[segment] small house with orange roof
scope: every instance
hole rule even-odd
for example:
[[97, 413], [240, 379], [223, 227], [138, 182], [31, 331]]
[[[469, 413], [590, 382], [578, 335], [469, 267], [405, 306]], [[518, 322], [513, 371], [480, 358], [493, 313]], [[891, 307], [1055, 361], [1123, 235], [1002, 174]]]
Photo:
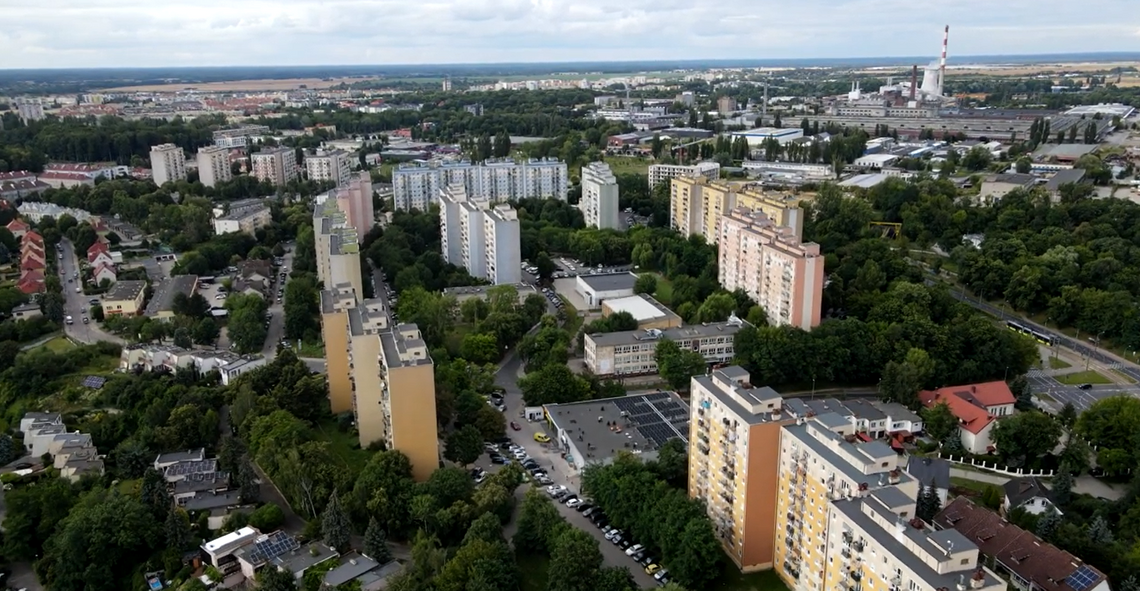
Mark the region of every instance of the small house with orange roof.
[[8, 223], [6, 227], [18, 240], [23, 238], [24, 235], [31, 229], [30, 225], [23, 221], [18, 219], [14, 219]]
[[924, 407], [929, 408], [945, 402], [958, 421], [959, 432], [963, 446], [969, 452], [975, 454], [984, 454], [994, 450], [990, 436], [993, 426], [999, 418], [1012, 415], [1016, 399], [1004, 381], [995, 381], [969, 385], [947, 387], [932, 391], [921, 391], [918, 396]]

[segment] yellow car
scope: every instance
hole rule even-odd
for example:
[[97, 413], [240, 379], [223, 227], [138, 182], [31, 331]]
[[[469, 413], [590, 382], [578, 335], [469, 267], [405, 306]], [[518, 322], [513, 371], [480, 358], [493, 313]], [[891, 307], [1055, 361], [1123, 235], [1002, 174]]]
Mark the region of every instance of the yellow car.
[[535, 433], [533, 437], [535, 441], [542, 443], [547, 443], [551, 441], [549, 436], [543, 433]]
[[645, 567], [645, 574], [652, 575], [659, 571], [661, 567], [655, 563], [649, 565]]

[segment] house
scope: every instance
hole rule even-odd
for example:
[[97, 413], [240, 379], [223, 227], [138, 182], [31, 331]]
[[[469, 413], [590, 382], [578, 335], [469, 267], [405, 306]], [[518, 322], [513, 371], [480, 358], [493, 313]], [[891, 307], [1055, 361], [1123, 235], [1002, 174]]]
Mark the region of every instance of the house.
[[226, 519], [234, 510], [243, 506], [240, 491], [232, 490], [224, 491], [205, 491], [197, 492], [192, 495], [176, 498], [175, 502], [178, 507], [188, 511], [205, 511], [209, 513], [207, 520], [209, 528], [213, 530], [219, 529], [223, 526]]
[[26, 303], [13, 308], [12, 315], [15, 319], [29, 320], [36, 317], [42, 316], [42, 312], [39, 305], [34, 303]]
[[101, 239], [91, 245], [87, 251], [87, 261], [90, 266], [95, 267], [101, 264], [114, 266], [114, 261], [111, 254], [109, 244]]
[[96, 285], [101, 285], [105, 280], [111, 283], [115, 282], [118, 277], [113, 264], [105, 263], [99, 263], [92, 272], [92, 278]]
[[914, 478], [923, 487], [933, 487], [939, 497], [941, 506], [946, 506], [950, 484], [950, 464], [945, 459], [910, 456], [905, 471]]
[[174, 302], [177, 295], [182, 294], [189, 298], [196, 293], [199, 278], [195, 275], [177, 275], [166, 279], [155, 287], [153, 295], [145, 310], [145, 315], [158, 320], [168, 320], [174, 317]]
[[45, 291], [45, 278], [43, 269], [35, 269], [22, 272], [16, 286], [23, 294], [30, 294], [41, 293]]
[[241, 572], [246, 578], [253, 578], [259, 570], [279, 556], [295, 551], [301, 547], [299, 541], [293, 536], [283, 531], [278, 531], [265, 535], [260, 535], [254, 540], [236, 549], [232, 553], [238, 564]]
[[93, 443], [90, 435], [78, 432], [69, 432], [58, 413], [46, 413], [30, 412], [21, 417], [20, 430], [24, 435], [24, 445], [32, 457], [38, 458], [46, 454], [52, 456], [52, 466], [60, 471], [60, 476], [76, 482], [85, 474], [102, 474], [104, 469], [103, 461]]
[[189, 479], [192, 475], [201, 474], [209, 474], [216, 473], [218, 469], [217, 459], [203, 459], [201, 460], [190, 460], [178, 462], [167, 466], [163, 471], [163, 476], [168, 484], [175, 484], [180, 481]]
[[163, 471], [168, 467], [178, 463], [198, 461], [199, 462], [205, 460], [205, 448], [199, 448], [197, 449], [163, 454], [159, 454], [156, 458], [153, 464], [154, 470]]
[[1022, 477], [1009, 480], [1003, 487], [1004, 494], [1003, 511], [1007, 516], [1010, 511], [1019, 508], [1036, 515], [1040, 515], [1046, 512], [1051, 508], [1061, 514], [1061, 511], [1052, 500], [1051, 493], [1037, 477]]
[[1028, 189], [1037, 184], [1037, 177], [1028, 174], [1014, 173], [1000, 173], [986, 178], [982, 183], [978, 198], [979, 203], [986, 205], [992, 205], [1000, 200], [1009, 193], [1017, 189]]
[[298, 547], [276, 556], [270, 561], [271, 565], [283, 571], [292, 573], [295, 579], [301, 579], [308, 569], [330, 560], [337, 559], [340, 555], [336, 550], [323, 543], [318, 541], [302, 547]]
[[260, 531], [252, 527], [244, 527], [205, 543], [200, 547], [205, 553], [210, 564], [219, 570], [226, 583], [240, 583], [244, 577], [240, 576], [241, 565], [236, 556], [234, 556], [235, 552], [252, 544], [262, 536]]
[[959, 432], [963, 446], [969, 452], [975, 454], [984, 454], [993, 450], [990, 435], [993, 425], [998, 418], [1011, 415], [1014, 409], [1015, 399], [1004, 380], [970, 385], [946, 387], [935, 391], [921, 391], [918, 398], [927, 409], [945, 401], [959, 422]]
[[375, 560], [365, 555], [356, 553], [350, 553], [340, 557], [340, 565], [326, 572], [321, 587], [321, 591], [334, 591], [353, 581], [359, 581], [361, 591], [377, 591], [386, 587], [389, 578], [402, 572], [403, 568], [397, 561], [391, 561], [382, 565]]
[[18, 241], [31, 229], [30, 225], [18, 219], [14, 219], [5, 226], [12, 233]]
[[973, 503], [965, 497], [958, 497], [934, 518], [934, 525], [939, 529], [954, 529], [979, 547], [980, 551], [999, 573], [1008, 575], [1012, 586], [1021, 591], [1111, 591], [1105, 574], [1076, 557], [1045, 542], [1036, 536], [1008, 522], [995, 513]]

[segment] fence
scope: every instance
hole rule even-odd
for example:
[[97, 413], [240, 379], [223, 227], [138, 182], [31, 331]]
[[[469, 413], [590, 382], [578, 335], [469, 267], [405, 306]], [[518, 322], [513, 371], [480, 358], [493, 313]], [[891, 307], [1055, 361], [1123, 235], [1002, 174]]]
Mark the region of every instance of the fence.
[[962, 465], [967, 465], [1008, 476], [1015, 477], [1031, 476], [1046, 477], [1051, 477], [1055, 475], [1055, 470], [1036, 470], [1020, 468], [1012, 469], [1000, 465], [994, 462], [981, 461], [966, 457], [960, 457], [956, 458], [951, 455], [940, 455], [940, 457], [952, 463]]

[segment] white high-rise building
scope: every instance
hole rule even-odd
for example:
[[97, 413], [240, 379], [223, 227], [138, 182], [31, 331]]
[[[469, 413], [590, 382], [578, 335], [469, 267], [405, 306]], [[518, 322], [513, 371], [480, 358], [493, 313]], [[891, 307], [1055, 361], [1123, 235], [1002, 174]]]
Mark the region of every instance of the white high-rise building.
[[328, 151], [318, 150], [316, 154], [304, 158], [309, 180], [328, 181], [335, 182], [337, 186], [346, 185], [351, 179], [349, 156], [344, 150], [334, 150]]
[[616, 179], [609, 166], [603, 162], [592, 162], [582, 169], [581, 177], [582, 187], [582, 193], [579, 208], [583, 213], [587, 227], [595, 227], [601, 229], [620, 229], [619, 214], [619, 190]]
[[169, 182], [185, 179], [187, 177], [185, 163], [185, 156], [181, 148], [171, 143], [155, 145], [151, 149], [150, 156], [153, 179], [157, 185], [161, 186]]
[[689, 177], [704, 176], [710, 179], [719, 179], [720, 166], [717, 162], [708, 161], [690, 165], [680, 165], [658, 164], [649, 166], [648, 171], [649, 188], [656, 187], [660, 182], [679, 177]]
[[461, 185], [451, 185], [442, 191], [439, 198], [442, 255], [448, 263], [464, 267], [472, 276], [486, 279], [496, 284], [511, 284], [521, 282], [520, 233], [517, 212], [507, 204], [492, 205], [489, 201], [469, 198]]
[[232, 180], [232, 173], [228, 156], [228, 150], [218, 146], [199, 147], [197, 159], [200, 183], [208, 187], [215, 187], [218, 183]]
[[25, 124], [32, 121], [43, 120], [45, 116], [42, 103], [39, 99], [22, 99], [15, 102], [18, 114], [21, 119]]
[[260, 181], [267, 181], [276, 186], [284, 185], [297, 178], [298, 170], [294, 149], [287, 147], [276, 147], [251, 154], [252, 175]]
[[565, 200], [569, 185], [568, 169], [565, 163], [551, 159], [518, 163], [510, 160], [502, 161], [491, 161], [477, 165], [466, 162], [434, 163], [427, 165], [404, 165], [393, 171], [393, 191], [395, 210], [424, 210], [438, 201], [441, 190], [452, 185], [461, 185], [469, 198], [497, 203], [528, 198], [554, 198]]

